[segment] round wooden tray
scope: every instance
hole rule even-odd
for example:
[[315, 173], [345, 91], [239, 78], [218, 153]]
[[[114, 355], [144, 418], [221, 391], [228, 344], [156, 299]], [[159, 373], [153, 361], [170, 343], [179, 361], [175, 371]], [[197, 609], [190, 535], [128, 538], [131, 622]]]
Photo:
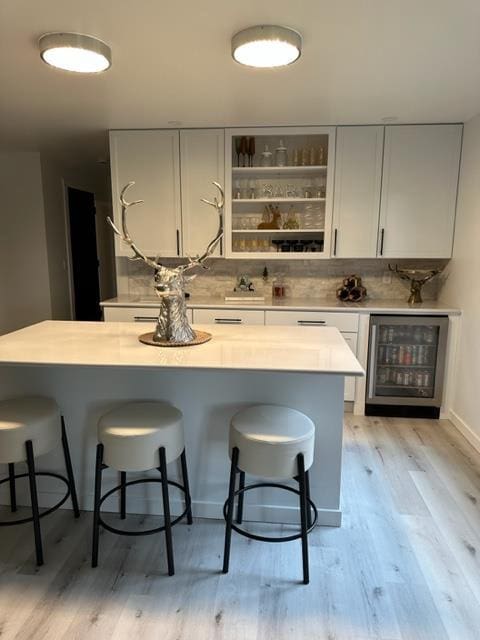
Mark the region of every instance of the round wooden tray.
[[182, 347], [193, 346], [201, 344], [208, 342], [212, 338], [212, 334], [202, 331], [195, 331], [195, 337], [192, 341], [184, 343], [175, 342], [167, 341], [153, 341], [154, 332], [151, 332], [140, 335], [138, 339], [141, 343], [146, 344], [151, 346], [162, 347]]

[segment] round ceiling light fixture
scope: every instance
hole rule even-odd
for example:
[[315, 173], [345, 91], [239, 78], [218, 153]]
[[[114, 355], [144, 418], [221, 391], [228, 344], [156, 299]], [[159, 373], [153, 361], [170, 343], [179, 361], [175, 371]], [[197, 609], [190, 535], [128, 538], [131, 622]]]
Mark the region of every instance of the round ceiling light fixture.
[[232, 39], [232, 55], [235, 61], [247, 66], [262, 68], [271, 68], [288, 65], [296, 61], [301, 56], [302, 40], [301, 34], [291, 28], [273, 25], [262, 25], [247, 28], [235, 34]]
[[80, 73], [98, 73], [107, 70], [112, 63], [111, 49], [106, 43], [92, 36], [75, 33], [49, 33], [42, 36], [39, 41], [40, 54], [43, 61], [52, 66], [60, 69]]

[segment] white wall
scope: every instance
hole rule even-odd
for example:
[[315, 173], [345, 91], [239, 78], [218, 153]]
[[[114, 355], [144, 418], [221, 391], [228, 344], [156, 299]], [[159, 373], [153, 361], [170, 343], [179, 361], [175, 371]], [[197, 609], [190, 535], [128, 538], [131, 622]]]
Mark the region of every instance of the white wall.
[[38, 152], [0, 152], [0, 188], [1, 198], [0, 221], [0, 334], [8, 332], [51, 317], [50, 290], [48, 267], [40, 157]]
[[463, 310], [462, 325], [455, 376], [455, 387], [452, 408], [454, 421], [476, 445], [480, 445], [480, 412], [479, 408], [480, 386], [480, 289], [477, 278], [480, 274], [480, 114], [465, 124], [459, 188], [456, 225], [453, 258], [448, 267], [447, 279], [441, 294], [441, 300], [459, 307]]

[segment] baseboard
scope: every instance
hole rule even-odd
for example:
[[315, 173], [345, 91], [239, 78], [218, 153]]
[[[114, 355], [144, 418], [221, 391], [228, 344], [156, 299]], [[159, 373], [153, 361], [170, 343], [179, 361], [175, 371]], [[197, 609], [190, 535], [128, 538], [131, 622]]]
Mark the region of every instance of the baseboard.
[[451, 409], [449, 418], [452, 423], [457, 429], [474, 448], [480, 453], [480, 436], [464, 421]]
[[[267, 506], [253, 505], [245, 505], [244, 517], [245, 521], [274, 523], [297, 524], [299, 520], [299, 513], [297, 507], [291, 507], [272, 505]], [[162, 515], [159, 500], [152, 500], [135, 496], [127, 497], [128, 513], [136, 514]], [[211, 519], [223, 519], [222, 511], [223, 503], [193, 501], [192, 507], [194, 516]], [[340, 527], [342, 518], [341, 510], [318, 508], [318, 519], [317, 524], [323, 526]], [[64, 494], [57, 492], [38, 492], [39, 507], [46, 508], [55, 505]], [[105, 501], [102, 507], [104, 511], [114, 513], [118, 511], [118, 498], [111, 497]], [[184, 510], [184, 503], [178, 499], [170, 499], [171, 516], [179, 515]], [[88, 511], [92, 511], [93, 495], [79, 496], [80, 509]], [[18, 506], [29, 506], [29, 500], [21, 495], [17, 497]], [[10, 501], [3, 491], [0, 500], [0, 504], [8, 506]], [[63, 507], [67, 509], [72, 508], [68, 500]]]

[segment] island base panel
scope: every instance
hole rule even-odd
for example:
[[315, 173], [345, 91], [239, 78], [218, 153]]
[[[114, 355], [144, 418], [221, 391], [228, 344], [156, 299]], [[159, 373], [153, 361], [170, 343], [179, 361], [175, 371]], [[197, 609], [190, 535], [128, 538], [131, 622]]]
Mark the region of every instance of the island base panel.
[[[97, 422], [102, 414], [121, 402], [152, 399], [170, 402], [183, 411], [194, 516], [222, 519], [222, 508], [227, 494], [229, 473], [228, 438], [230, 417], [238, 410], [252, 404], [269, 403], [289, 406], [310, 415], [316, 426], [315, 461], [310, 473], [312, 498], [319, 510], [319, 524], [333, 526], [341, 525], [340, 496], [344, 379], [341, 375], [220, 370], [164, 369], [153, 370], [113, 367], [85, 367], [8, 365], [0, 367], [0, 399], [21, 395], [43, 394], [55, 398], [65, 416], [81, 509], [92, 510]], [[245, 499], [244, 520], [290, 523], [299, 521], [298, 506], [294, 498], [272, 489], [262, 489]], [[161, 500], [153, 484], [133, 487], [127, 501], [129, 513], [161, 514]], [[47, 478], [39, 486], [39, 505], [47, 508], [57, 501], [63, 489]], [[40, 470], [58, 471], [64, 467], [61, 450], [39, 457], [37, 465]], [[104, 474], [105, 490], [118, 484], [118, 472], [108, 469]], [[171, 503], [172, 515], [178, 515], [183, 509], [182, 496], [172, 492]], [[16, 502], [20, 505], [29, 505], [28, 488], [19, 484]], [[113, 498], [103, 506], [118, 514], [118, 501]], [[0, 493], [0, 504], [9, 505], [8, 488]], [[179, 478], [182, 470], [173, 463], [168, 473]], [[129, 481], [143, 475], [128, 473]], [[0, 472], [7, 474], [9, 469], [5, 466]], [[150, 471], [147, 475], [156, 475], [157, 471]]]

